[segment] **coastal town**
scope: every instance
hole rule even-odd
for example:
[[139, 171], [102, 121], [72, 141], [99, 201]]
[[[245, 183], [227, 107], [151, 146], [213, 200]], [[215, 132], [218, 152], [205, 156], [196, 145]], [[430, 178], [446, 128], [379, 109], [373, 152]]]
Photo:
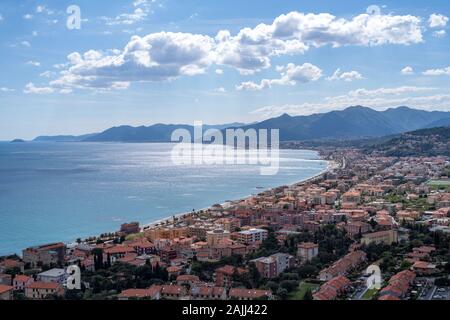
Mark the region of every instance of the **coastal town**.
[[[356, 148], [322, 148], [320, 152], [323, 159], [329, 161], [329, 169], [318, 176], [294, 185], [276, 187], [244, 199], [214, 205], [209, 208], [177, 216], [142, 227], [136, 222], [123, 224], [118, 232], [77, 240], [75, 244], [51, 243], [24, 249], [21, 256], [15, 255], [0, 258], [0, 300], [46, 299], [193, 300], [450, 300], [450, 192], [449, 188], [450, 162], [446, 156], [415, 156], [399, 157], [378, 153], [367, 154]], [[67, 266], [77, 265], [81, 271], [81, 289], [72, 291], [67, 285]], [[380, 269], [379, 286], [367, 286], [368, 279], [374, 276], [370, 268]]]

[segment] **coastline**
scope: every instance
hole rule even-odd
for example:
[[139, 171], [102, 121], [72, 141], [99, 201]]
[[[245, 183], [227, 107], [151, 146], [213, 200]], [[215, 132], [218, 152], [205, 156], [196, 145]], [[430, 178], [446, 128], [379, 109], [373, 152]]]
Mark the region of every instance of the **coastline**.
[[[141, 233], [148, 229], [155, 228], [161, 225], [173, 223], [175, 219], [182, 219], [190, 217], [191, 215], [200, 211], [206, 211], [212, 208], [213, 204], [211, 206], [190, 212], [178, 213], [170, 217], [167, 217], [145, 224], [141, 227]], [[323, 170], [317, 174], [313, 176], [300, 181], [296, 181], [284, 185], [291, 186], [299, 186], [304, 184], [315, 180], [320, 178], [327, 173], [339, 167], [338, 163], [332, 160], [324, 160], [317, 150], [310, 150], [318, 152], [319, 157], [317, 160], [327, 161], [327, 167]], [[229, 200], [219, 204], [225, 208], [229, 203], [236, 202], [240, 202], [248, 199], [254, 195], [248, 195], [241, 198], [234, 200]], [[267, 189], [261, 189], [260, 193], [274, 189], [281, 186], [277, 186]]]

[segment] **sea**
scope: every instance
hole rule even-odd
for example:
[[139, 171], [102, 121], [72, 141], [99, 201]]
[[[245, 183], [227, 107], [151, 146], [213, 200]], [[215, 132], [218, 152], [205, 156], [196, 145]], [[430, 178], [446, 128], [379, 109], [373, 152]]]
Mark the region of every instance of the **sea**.
[[274, 175], [260, 175], [260, 164], [186, 164], [173, 163], [171, 156], [174, 145], [167, 143], [78, 143], [40, 142], [18, 143], [0, 142], [0, 255], [19, 253], [26, 247], [59, 241], [70, 243], [77, 239], [117, 231], [122, 223], [134, 221], [146, 224], [177, 214], [205, 208], [214, 204], [242, 198], [277, 186], [295, 183], [312, 177], [327, 169], [328, 161], [321, 160], [317, 152], [308, 150], [280, 150], [279, 172]]

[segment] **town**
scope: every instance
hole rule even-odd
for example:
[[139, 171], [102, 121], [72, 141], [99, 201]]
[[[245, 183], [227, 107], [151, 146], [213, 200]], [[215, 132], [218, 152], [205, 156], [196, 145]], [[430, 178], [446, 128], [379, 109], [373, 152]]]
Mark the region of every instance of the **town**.
[[[446, 156], [388, 156], [382, 153], [366, 153], [356, 148], [320, 148], [321, 157], [329, 161], [329, 169], [318, 176], [297, 184], [275, 188], [244, 199], [215, 205], [205, 210], [195, 211], [142, 227], [136, 222], [123, 224], [118, 232], [77, 240], [75, 244], [53, 243], [24, 249], [21, 256], [14, 255], [0, 258], [0, 300], [42, 299], [193, 300], [397, 300], [450, 300], [450, 195], [448, 177], [450, 173], [450, 164]], [[81, 290], [68, 290], [66, 268], [71, 265], [78, 265], [82, 275]], [[381, 269], [381, 288], [367, 287], [367, 268], [374, 265]]]

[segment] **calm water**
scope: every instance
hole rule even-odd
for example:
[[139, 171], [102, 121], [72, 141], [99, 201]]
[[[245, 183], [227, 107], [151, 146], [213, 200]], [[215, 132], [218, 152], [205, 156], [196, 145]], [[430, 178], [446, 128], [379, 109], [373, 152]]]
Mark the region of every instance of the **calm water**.
[[174, 166], [169, 159], [173, 145], [168, 144], [26, 143], [0, 143], [0, 255], [20, 252], [24, 247], [55, 241], [70, 242], [77, 238], [118, 230], [122, 223], [132, 221], [147, 223], [181, 212], [185, 212], [260, 192], [260, 188], [268, 188], [298, 181], [315, 175], [326, 168], [327, 162], [319, 160], [316, 152], [301, 150], [281, 150], [280, 171], [276, 176], [260, 176], [258, 165]]

